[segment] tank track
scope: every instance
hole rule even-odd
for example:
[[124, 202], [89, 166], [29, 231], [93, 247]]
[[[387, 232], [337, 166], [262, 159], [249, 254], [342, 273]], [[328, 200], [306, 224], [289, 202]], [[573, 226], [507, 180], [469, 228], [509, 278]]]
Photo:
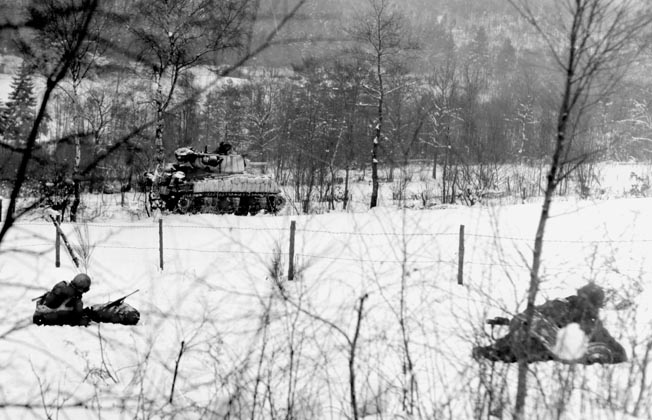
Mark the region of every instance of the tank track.
[[285, 201], [280, 194], [233, 193], [227, 193], [209, 192], [200, 194], [192, 193], [181, 193], [177, 194], [173, 193], [167, 196], [161, 196], [161, 200], [164, 204], [164, 208], [172, 212], [180, 214], [194, 214], [198, 213], [219, 214], [254, 215], [264, 211], [275, 214], [283, 207]]

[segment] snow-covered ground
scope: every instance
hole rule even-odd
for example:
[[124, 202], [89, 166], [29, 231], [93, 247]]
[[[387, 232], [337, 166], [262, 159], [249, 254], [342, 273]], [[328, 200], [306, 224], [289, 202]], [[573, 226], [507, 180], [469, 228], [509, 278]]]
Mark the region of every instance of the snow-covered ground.
[[[0, 247], [0, 282], [3, 292], [0, 331], [0, 418], [227, 418], [284, 418], [290, 410], [297, 419], [351, 419], [349, 355], [355, 342], [355, 385], [360, 417], [394, 419], [417, 418], [455, 419], [488, 418], [488, 399], [493, 394], [492, 409], [508, 418], [516, 390], [516, 367], [497, 364], [491, 382], [490, 365], [471, 359], [472, 346], [489, 341], [483, 322], [488, 316], [509, 315], [523, 309], [533, 237], [540, 210], [539, 201], [497, 206], [407, 210], [384, 207], [362, 212], [245, 217], [204, 215], [163, 217], [163, 270], [159, 266], [159, 225], [154, 219], [138, 218], [135, 213], [111, 214], [81, 225], [62, 224], [74, 246], [85, 243], [89, 256], [82, 264], [94, 281], [84, 303], [101, 303], [139, 289], [128, 301], [142, 312], [138, 326], [40, 327], [30, 324], [35, 298], [58, 281], [71, 279], [77, 271], [62, 249], [61, 268], [55, 268], [54, 228], [42, 218], [18, 223]], [[528, 402], [529, 418], [600, 419], [651, 418], [649, 352], [652, 347], [651, 281], [652, 198], [624, 198], [594, 202], [568, 199], [553, 203], [553, 215], [546, 233], [540, 299], [567, 296], [590, 280], [609, 290], [609, 302], [602, 315], [606, 326], [627, 350], [630, 362], [613, 366], [579, 366], [544, 363], [533, 365]], [[296, 221], [296, 280], [287, 280], [290, 221]], [[458, 285], [459, 225], [465, 225], [464, 285]], [[281, 261], [281, 277], [272, 276], [274, 261]], [[406, 347], [415, 377], [410, 380]]]

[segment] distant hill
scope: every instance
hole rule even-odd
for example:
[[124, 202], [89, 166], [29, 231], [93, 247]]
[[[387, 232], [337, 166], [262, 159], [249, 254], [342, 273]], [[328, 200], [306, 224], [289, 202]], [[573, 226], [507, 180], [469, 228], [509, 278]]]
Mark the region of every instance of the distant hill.
[[[491, 44], [500, 46], [506, 38], [518, 39], [521, 46], [528, 49], [538, 42], [538, 37], [531, 27], [522, 20], [510, 4], [504, 0], [395, 0], [396, 8], [405, 16], [406, 32], [418, 40], [425, 53], [432, 49], [436, 49], [443, 40], [441, 35], [444, 31], [452, 33], [458, 46], [468, 43], [480, 26], [486, 30]], [[351, 44], [346, 29], [355, 27], [357, 17], [369, 10], [369, 0], [309, 0], [278, 36], [278, 44], [269, 49], [256, 59], [258, 65], [279, 66], [297, 64], [306, 57], [327, 57], [340, 55], [344, 47]], [[261, 8], [258, 14], [253, 37], [259, 41], [268, 34], [283, 15], [292, 9], [298, 0], [261, 0]], [[549, 0], [542, 0], [541, 4], [549, 3]]]
[[[466, 43], [479, 26], [483, 26], [497, 45], [506, 37], [517, 37], [523, 41], [522, 35], [532, 31], [518, 17], [516, 13], [506, 0], [395, 0], [396, 7], [405, 17], [409, 31], [417, 37], [426, 50], [437, 45], [442, 30], [452, 31], [458, 43]], [[259, 56], [254, 64], [265, 66], [285, 66], [299, 63], [307, 57], [329, 57], [340, 53], [344, 46], [349, 44], [346, 28], [355, 27], [356, 17], [368, 10], [368, 0], [308, 0], [292, 20], [285, 27], [277, 39], [278, 44]], [[298, 0], [260, 0], [259, 7], [253, 31], [253, 39], [261, 42], [282, 18], [297, 4]], [[0, 23], [15, 22], [20, 20], [30, 0], [0, 0]], [[0, 34], [0, 54], [16, 54], [12, 38], [16, 33], [12, 30], [2, 30]], [[551, 0], [542, 0], [543, 4]]]

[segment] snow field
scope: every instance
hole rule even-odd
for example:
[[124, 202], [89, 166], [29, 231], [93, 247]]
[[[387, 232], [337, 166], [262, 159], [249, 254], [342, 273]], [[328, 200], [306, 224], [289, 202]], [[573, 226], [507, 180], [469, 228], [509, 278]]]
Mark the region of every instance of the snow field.
[[[54, 268], [53, 226], [44, 222], [18, 223], [0, 249], [0, 281], [4, 284], [4, 316], [0, 322], [0, 394], [5, 402], [40, 404], [42, 398], [72, 418], [132, 418], [146, 414], [161, 418], [218, 418], [228, 411], [237, 418], [280, 416], [291, 405], [298, 418], [350, 418], [348, 357], [355, 332], [360, 298], [366, 294], [356, 349], [356, 386], [359, 410], [374, 418], [406, 418], [404, 389], [410, 389], [404, 349], [407, 341], [415, 375], [413, 418], [478, 418], [482, 413], [489, 367], [470, 358], [472, 346], [488, 341], [484, 318], [522, 311], [529, 278], [528, 266], [540, 204], [494, 207], [460, 207], [418, 211], [381, 208], [363, 213], [333, 213], [315, 216], [164, 216], [164, 270], [159, 269], [158, 224], [147, 218], [139, 221], [111, 220], [89, 223], [81, 230], [93, 247], [87, 269], [94, 282], [84, 303], [101, 303], [140, 288], [127, 302], [142, 312], [138, 326], [40, 327], [29, 324], [34, 306], [32, 299], [62, 279], [70, 280], [76, 271], [62, 249], [62, 268]], [[625, 347], [633, 362], [610, 367], [534, 364], [528, 403], [532, 418], [550, 418], [563, 405], [566, 418], [618, 419], [634, 411], [639, 393], [643, 359], [646, 342], [652, 338], [648, 252], [652, 234], [652, 199], [622, 199], [600, 202], [566, 200], [553, 203], [553, 216], [547, 228], [540, 299], [566, 296], [591, 279], [610, 290], [611, 300], [602, 316], [608, 329]], [[290, 220], [296, 220], [297, 281], [270, 278], [269, 268], [278, 248], [286, 276]], [[496, 366], [504, 371], [506, 416], [515, 392], [516, 367]], [[464, 286], [457, 285], [459, 224], [465, 224]], [[44, 410], [0, 409], [5, 418], [42, 418]], [[179, 363], [173, 403], [169, 403], [174, 369], [182, 340], [186, 348]], [[643, 419], [652, 412], [652, 407], [644, 397], [637, 410]], [[70, 223], [62, 226], [75, 245], [81, 240]], [[502, 380], [494, 379], [497, 394]], [[404, 318], [405, 335], [398, 319]]]

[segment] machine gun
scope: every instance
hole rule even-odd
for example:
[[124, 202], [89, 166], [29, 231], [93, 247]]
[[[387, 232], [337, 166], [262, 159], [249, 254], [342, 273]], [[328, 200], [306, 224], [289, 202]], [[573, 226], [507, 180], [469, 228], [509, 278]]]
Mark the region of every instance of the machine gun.
[[126, 325], [133, 325], [137, 324], [140, 318], [140, 313], [134, 308], [125, 303], [124, 302], [126, 298], [138, 292], [140, 290], [138, 289], [130, 293], [119, 298], [104, 304], [96, 304], [84, 309], [88, 316], [91, 320], [97, 322], [116, 323]]
[[[99, 304], [101, 305], [101, 309], [108, 309], [122, 304], [126, 298], [131, 296], [140, 291], [137, 288], [136, 290], [115, 300], [109, 302], [105, 304]], [[92, 305], [94, 306], [98, 306], [99, 308], [99, 305]]]

